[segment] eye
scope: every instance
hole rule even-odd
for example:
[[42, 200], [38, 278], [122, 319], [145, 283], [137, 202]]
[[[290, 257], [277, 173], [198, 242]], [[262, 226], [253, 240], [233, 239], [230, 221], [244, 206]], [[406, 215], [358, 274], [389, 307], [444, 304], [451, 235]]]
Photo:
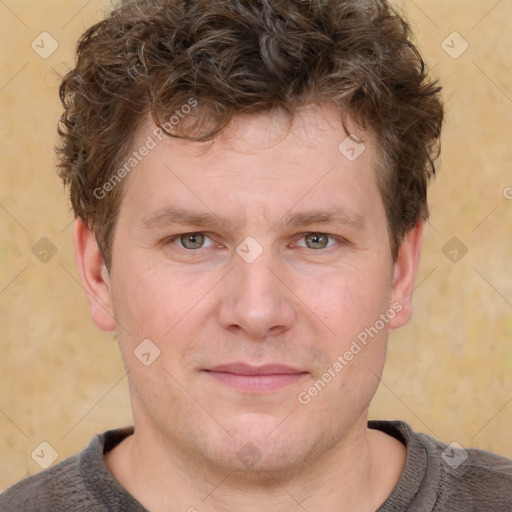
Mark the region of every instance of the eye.
[[199, 249], [213, 246], [213, 242], [208, 236], [203, 233], [195, 232], [190, 233], [186, 233], [178, 235], [171, 240], [170, 241], [183, 248], [188, 250]]
[[[323, 233], [316, 232], [314, 233], [307, 233], [302, 237], [297, 245], [303, 247], [311, 249], [324, 249], [330, 247], [336, 243], [335, 239], [330, 235]], [[299, 243], [304, 239], [304, 244]]]

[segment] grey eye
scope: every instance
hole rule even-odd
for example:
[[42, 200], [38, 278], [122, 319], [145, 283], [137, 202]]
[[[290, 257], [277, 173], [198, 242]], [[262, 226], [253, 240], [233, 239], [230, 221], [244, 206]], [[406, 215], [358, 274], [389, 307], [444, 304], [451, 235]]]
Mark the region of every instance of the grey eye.
[[205, 242], [206, 236], [200, 233], [187, 233], [181, 235], [179, 240], [184, 248], [189, 249], [195, 249], [202, 248]]
[[310, 233], [304, 236], [305, 242], [307, 247], [311, 249], [321, 249], [326, 248], [329, 242], [329, 235], [321, 233]]

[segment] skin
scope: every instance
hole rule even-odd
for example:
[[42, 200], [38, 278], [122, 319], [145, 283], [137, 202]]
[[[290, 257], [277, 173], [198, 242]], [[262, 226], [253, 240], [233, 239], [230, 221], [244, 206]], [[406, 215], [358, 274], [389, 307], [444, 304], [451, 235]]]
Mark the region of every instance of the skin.
[[[104, 457], [116, 479], [151, 512], [175, 510], [222, 511], [300, 510], [375, 511], [391, 493], [405, 464], [406, 449], [399, 441], [367, 427], [368, 407], [377, 388], [385, 360], [388, 330], [402, 326], [410, 318], [410, 300], [421, 247], [422, 222], [405, 236], [396, 263], [392, 261], [385, 212], [376, 181], [377, 154], [371, 135], [350, 130], [365, 141], [366, 150], [352, 163], [337, 148], [347, 135], [334, 106], [308, 106], [299, 111], [291, 126], [278, 114], [265, 113], [239, 117], [211, 144], [164, 138], [123, 181], [123, 195], [112, 249], [112, 267], [108, 274], [92, 232], [78, 219], [74, 237], [77, 266], [89, 300], [93, 320], [101, 329], [117, 331], [129, 382], [136, 432]], [[272, 391], [242, 391], [220, 381], [205, 369], [237, 361], [256, 366], [279, 363], [299, 369], [304, 373], [293, 382]], [[402, 309], [306, 406], [296, 396], [311, 387], [364, 330], [395, 304]], [[223, 219], [219, 225], [160, 222], [149, 228], [143, 221], [171, 206]], [[290, 216], [318, 210], [332, 212], [336, 206], [351, 214], [333, 222], [285, 224]], [[147, 338], [160, 349], [160, 356], [147, 367], [134, 356], [134, 349]], [[235, 250], [248, 237], [253, 237], [263, 251], [253, 263], [247, 263]], [[181, 233], [206, 233], [205, 246], [189, 250], [180, 245]], [[260, 457], [255, 465], [247, 468], [236, 454], [248, 443]], [[326, 248], [311, 248], [309, 233], [330, 233]], [[139, 147], [154, 128], [149, 120], [141, 126], [134, 147]]]

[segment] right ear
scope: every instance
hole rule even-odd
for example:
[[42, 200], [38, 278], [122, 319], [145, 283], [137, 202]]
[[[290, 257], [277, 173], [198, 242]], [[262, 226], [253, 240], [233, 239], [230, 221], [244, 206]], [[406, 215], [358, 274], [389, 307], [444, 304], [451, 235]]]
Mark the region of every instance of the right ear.
[[110, 290], [110, 279], [105, 265], [103, 256], [100, 250], [93, 232], [80, 217], [75, 222], [73, 239], [75, 254], [75, 260], [82, 285], [86, 293], [88, 300], [92, 318], [97, 326], [106, 331], [114, 331], [116, 326]]

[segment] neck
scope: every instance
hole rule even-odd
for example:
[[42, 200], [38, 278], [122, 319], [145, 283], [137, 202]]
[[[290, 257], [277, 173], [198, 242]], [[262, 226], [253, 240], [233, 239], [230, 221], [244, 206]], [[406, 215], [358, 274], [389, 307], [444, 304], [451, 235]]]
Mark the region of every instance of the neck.
[[401, 443], [381, 432], [367, 429], [364, 418], [341, 440], [319, 455], [284, 472], [256, 471], [252, 470], [234, 472], [214, 466], [206, 460], [194, 459], [179, 446], [164, 442], [149, 429], [137, 427], [135, 434], [124, 441], [105, 457], [107, 465], [118, 481], [146, 508], [152, 512], [175, 510], [206, 512], [221, 512], [240, 510], [251, 512], [261, 511], [263, 503], [266, 510], [279, 511], [301, 510], [374, 511], [382, 504], [392, 491], [405, 464], [405, 448]]

